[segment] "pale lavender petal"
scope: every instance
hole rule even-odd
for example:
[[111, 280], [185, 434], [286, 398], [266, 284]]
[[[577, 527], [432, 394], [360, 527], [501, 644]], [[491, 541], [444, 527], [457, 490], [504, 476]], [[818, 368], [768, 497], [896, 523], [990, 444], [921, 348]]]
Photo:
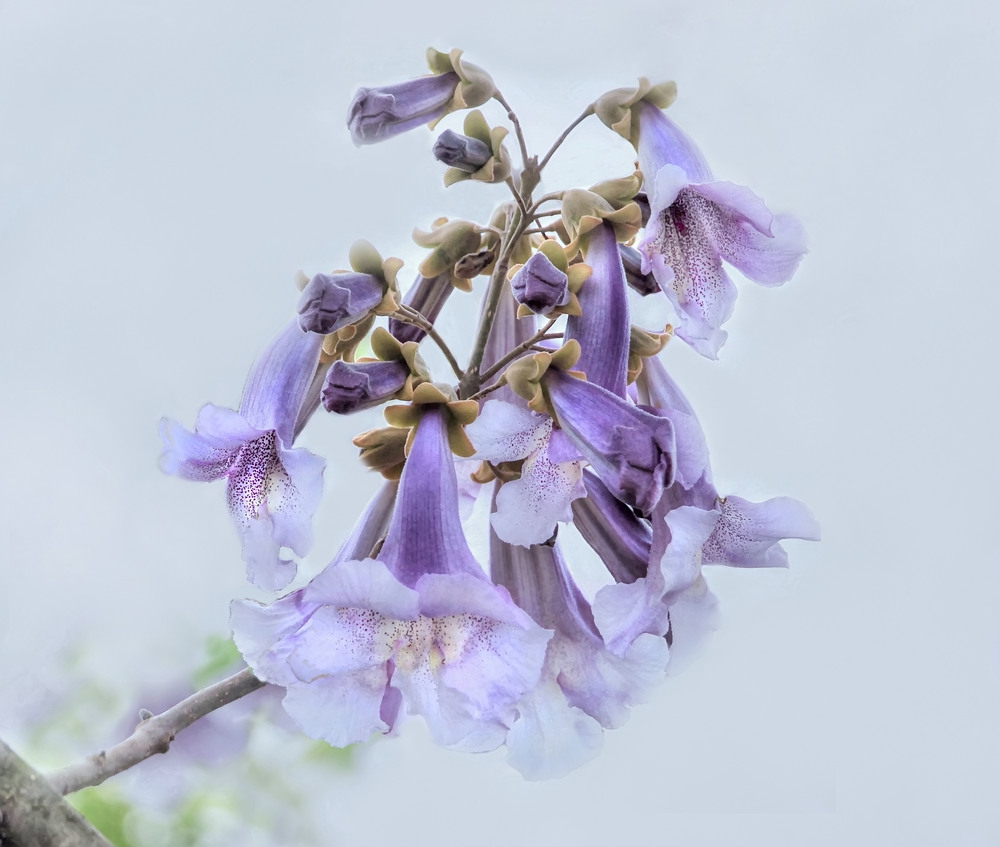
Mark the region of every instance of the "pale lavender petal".
[[[506, 542], [525, 546], [544, 543], [554, 534], [557, 522], [568, 522], [572, 520], [571, 502], [587, 495], [582, 483], [582, 461], [554, 462], [549, 455], [547, 443], [543, 444], [524, 461], [519, 479], [503, 484], [496, 498], [496, 509], [491, 518], [491, 525], [499, 537]], [[549, 420], [544, 423], [550, 433], [552, 424]]]
[[672, 204], [656, 212], [639, 247], [655, 276], [680, 318], [676, 333], [705, 357], [716, 359], [727, 334], [720, 327], [732, 314], [736, 298], [736, 288], [723, 269], [720, 255], [711, 231], [717, 218], [714, 205], [688, 187], [680, 190]]
[[783, 539], [819, 540], [820, 532], [818, 523], [806, 506], [799, 501], [786, 497], [778, 497], [759, 503], [753, 503], [737, 496], [728, 496], [720, 501], [720, 517], [714, 532], [703, 547], [703, 559], [705, 563], [727, 564], [742, 567], [787, 567], [787, 554], [778, 542]]
[[648, 103], [639, 103], [639, 130], [638, 153], [640, 168], [647, 182], [665, 163], [681, 167], [690, 182], [706, 182], [712, 180], [711, 170], [695, 144], [659, 109]]
[[603, 730], [599, 722], [578, 708], [570, 706], [554, 678], [544, 679], [517, 704], [517, 715], [506, 738], [507, 760], [527, 781], [559, 778], [571, 772], [595, 757], [603, 747]]
[[669, 631], [668, 607], [660, 600], [661, 592], [647, 585], [647, 578], [641, 578], [631, 583], [621, 583], [603, 587], [597, 592], [593, 605], [594, 620], [608, 649], [623, 656], [639, 636], [646, 633], [662, 637]]
[[300, 556], [307, 553], [312, 540], [311, 519], [321, 495], [324, 460], [303, 449], [283, 449], [273, 431], [243, 446], [228, 473], [227, 495], [230, 511], [243, 541], [243, 551], [249, 577], [254, 583], [272, 590], [283, 587], [295, 574], [294, 564], [279, 558], [278, 547], [289, 547]]
[[274, 429], [286, 443], [292, 443], [297, 418], [317, 369], [323, 340], [321, 336], [301, 329], [296, 321], [291, 321], [268, 346], [252, 367], [247, 377], [238, 411], [249, 424], [261, 430]]
[[719, 513], [714, 510], [705, 510], [692, 505], [673, 508], [661, 502], [654, 512], [652, 520], [653, 537], [647, 579], [649, 586], [659, 591], [662, 602], [670, 606], [678, 596], [696, 582], [701, 575], [702, 549], [712, 534], [719, 520]]
[[544, 416], [512, 403], [501, 400], [487, 400], [484, 404], [480, 415], [464, 429], [476, 450], [476, 458], [496, 463], [523, 459], [541, 448], [545, 443], [551, 430], [551, 421]]
[[597, 385], [580, 380], [554, 369], [549, 369], [544, 378], [561, 428], [590, 464], [596, 473], [617, 498], [646, 514], [650, 513], [664, 490], [673, 480], [674, 446], [673, 427], [669, 420], [642, 410]]
[[631, 323], [627, 298], [625, 273], [613, 227], [606, 222], [591, 231], [585, 259], [592, 271], [578, 294], [582, 315], [568, 315], [564, 340], [576, 339], [581, 345], [581, 355], [574, 368], [585, 373], [588, 381], [594, 383], [623, 398], [625, 394]]
[[701, 577], [683, 592], [676, 596], [670, 607], [670, 661], [667, 674], [673, 676], [685, 671], [703, 651], [712, 634], [718, 627], [719, 618], [717, 598], [708, 588], [705, 578]]
[[265, 432], [251, 426], [236, 412], [207, 403], [199, 412], [194, 433], [189, 431], [173, 420], [165, 418], [161, 420], [159, 432], [164, 448], [160, 458], [161, 467], [164, 472], [197, 481], [209, 481], [221, 478], [227, 474], [241, 448], [247, 443], [263, 436]]
[[391, 85], [373, 88], [362, 88], [357, 91], [349, 107], [348, 123], [353, 141], [357, 146], [378, 142], [420, 126], [444, 115], [459, 82], [459, 76], [453, 71], [441, 74], [429, 75]]
[[750, 279], [760, 284], [774, 286], [788, 281], [794, 273], [806, 251], [806, 236], [804, 228], [798, 219], [789, 215], [772, 215], [761, 199], [748, 188], [725, 181], [690, 186], [690, 190], [711, 202], [702, 211], [708, 233], [722, 258]]
[[382, 718], [381, 709], [388, 682], [386, 667], [379, 666], [349, 674], [320, 678], [307, 685], [289, 685], [283, 702], [286, 710], [306, 734], [337, 747], [368, 741], [374, 732], [388, 732], [389, 726]]
[[288, 666], [288, 657], [294, 646], [294, 636], [315, 609], [304, 604], [301, 592], [295, 592], [266, 605], [246, 600], [235, 600], [230, 605], [230, 622], [235, 643], [247, 663], [258, 678], [283, 686], [295, 683], [298, 679]]

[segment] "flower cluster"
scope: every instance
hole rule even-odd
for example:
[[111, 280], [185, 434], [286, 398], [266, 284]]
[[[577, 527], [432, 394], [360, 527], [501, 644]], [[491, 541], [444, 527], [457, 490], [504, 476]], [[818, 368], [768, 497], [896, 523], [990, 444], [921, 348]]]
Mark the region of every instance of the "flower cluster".
[[[285, 690], [284, 707], [306, 733], [342, 747], [394, 729], [402, 710], [423, 717], [437, 743], [472, 752], [507, 746], [509, 762], [530, 780], [563, 775], [597, 753], [605, 729], [615, 728], [664, 676], [672, 651], [692, 645], [713, 607], [702, 566], [774, 567], [788, 564], [781, 539], [818, 539], [818, 526], [804, 505], [783, 496], [758, 504], [716, 490], [701, 424], [659, 355], [674, 335], [708, 358], [717, 358], [736, 293], [723, 262], [762, 285], [785, 283], [805, 252], [803, 230], [793, 217], [772, 214], [749, 189], [714, 179], [699, 150], [664, 113], [676, 95], [673, 83], [612, 90], [586, 108], [577, 123], [592, 115], [633, 145], [640, 169], [624, 177], [535, 196], [545, 165], [569, 132], [542, 158], [529, 156], [520, 125], [488, 74], [461, 57], [431, 50], [429, 77], [357, 92], [347, 119], [356, 144], [374, 143], [495, 99], [511, 119], [522, 158], [517, 168], [505, 146], [508, 128], [490, 126], [480, 110], [468, 111], [462, 133], [447, 128], [433, 146], [433, 157], [448, 165], [445, 184], [466, 180], [505, 184], [511, 195], [482, 222], [440, 219], [413, 239], [429, 251], [404, 295], [395, 280], [403, 262], [383, 258], [364, 241], [349, 250], [351, 269], [317, 274], [304, 285], [295, 316], [252, 367], [238, 411], [205, 405], [193, 432], [165, 419], [163, 469], [193, 480], [226, 479], [229, 508], [239, 530], [248, 578], [260, 588], [279, 592], [293, 581], [297, 568], [281, 548], [303, 557], [310, 547], [310, 522], [322, 490], [323, 460], [292, 444], [321, 406], [337, 417], [384, 404], [387, 427], [356, 435], [363, 462], [386, 478], [337, 555], [317, 577], [270, 602], [234, 601], [233, 638], [257, 676]], [[434, 325], [452, 292], [478, 289], [483, 301], [469, 361], [461, 365]], [[590, 599], [580, 590], [559, 535], [560, 524], [572, 524], [607, 569], [607, 584]], [[633, 326], [630, 298], [664, 295], [676, 315], [674, 327]], [[426, 343], [436, 344], [454, 372], [454, 381], [435, 380], [419, 351]], [[490, 502], [489, 527], [466, 520], [468, 503], [481, 497]], [[476, 531], [487, 533], [488, 561], [477, 561], [467, 539]]]

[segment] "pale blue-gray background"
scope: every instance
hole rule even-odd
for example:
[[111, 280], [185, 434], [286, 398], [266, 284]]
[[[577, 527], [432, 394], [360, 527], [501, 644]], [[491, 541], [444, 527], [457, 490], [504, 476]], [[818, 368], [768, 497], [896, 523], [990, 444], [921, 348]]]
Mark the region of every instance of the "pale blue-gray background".
[[[784, 493], [808, 501], [824, 526], [823, 544], [791, 543], [788, 573], [709, 572], [723, 609], [722, 625], [702, 656], [606, 740], [603, 756], [563, 781], [528, 785], [496, 756], [464, 756], [432, 748], [419, 721], [370, 751], [355, 781], [315, 787], [333, 843], [543, 844], [838, 845], [996, 844], [1000, 645], [997, 620], [995, 340], [998, 167], [997, 14], [987, 2], [800, 2], [796, 0], [458, 4], [194, 2], [152, 3], [0, 1], [0, 317], [3, 467], [0, 512], [0, 731], [12, 729], [44, 694], [41, 677], [71, 643], [84, 646], [96, 671], [126, 689], [150, 677], [187, 674], [205, 633], [226, 631], [229, 599], [247, 594], [221, 486], [195, 486], [158, 474], [156, 423], [166, 413], [190, 425], [202, 402], [236, 405], [248, 363], [291, 312], [294, 274], [342, 267], [350, 241], [363, 236], [412, 265], [419, 255], [407, 235], [440, 215], [483, 217], [504, 192], [465, 185], [443, 190], [426, 131], [356, 151], [343, 124], [353, 89], [421, 74], [425, 46], [458, 47], [491, 71], [540, 151], [596, 95], [644, 76], [677, 79], [681, 96], [670, 112], [697, 139], [719, 177], [750, 185], [775, 208], [799, 213], [810, 232], [811, 252], [791, 284], [775, 291], [744, 284], [720, 363], [704, 362], [676, 343], [665, 354], [705, 425], [720, 487], [758, 498]], [[347, 439], [366, 422], [320, 419], [303, 442], [329, 456], [328, 489], [305, 574], [321, 568], [375, 480], [359, 471]], [[631, 149], [595, 124], [584, 128], [546, 174], [550, 189], [626, 174]]]

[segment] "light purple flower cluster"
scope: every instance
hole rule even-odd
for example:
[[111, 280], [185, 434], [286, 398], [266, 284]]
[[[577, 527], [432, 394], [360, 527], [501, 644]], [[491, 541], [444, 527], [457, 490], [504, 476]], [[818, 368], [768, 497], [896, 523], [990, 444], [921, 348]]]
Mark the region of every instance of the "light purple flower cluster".
[[[294, 578], [296, 565], [280, 556], [281, 547], [308, 553], [311, 517], [319, 499], [323, 461], [292, 442], [320, 405], [340, 416], [384, 404], [388, 427], [357, 435], [364, 462], [387, 478], [339, 552], [317, 577], [269, 603], [234, 601], [231, 622], [238, 649], [259, 678], [285, 689], [284, 707], [307, 734], [344, 746], [393, 729], [403, 711], [422, 716], [437, 743], [470, 752], [506, 747], [510, 763], [530, 780], [560, 776], [597, 753], [605, 730], [618, 727], [664, 676], [672, 653], [689, 647], [705, 629], [714, 603], [702, 566], [785, 567], [784, 538], [817, 539], [818, 526], [804, 505], [783, 496], [757, 504], [716, 490], [701, 425], [659, 356], [673, 332], [708, 358], [717, 356], [735, 297], [723, 260], [762, 285], [788, 280], [804, 252], [803, 230], [792, 217], [771, 214], [749, 190], [714, 180], [697, 147], [661, 112], [673, 99], [672, 83], [651, 87], [644, 79], [637, 88], [611, 91], [586, 109], [635, 145], [641, 171], [623, 179], [532, 197], [547, 158], [523, 156], [520, 171], [511, 171], [502, 128], [491, 129], [480, 112], [469, 113], [462, 136], [448, 129], [433, 148], [435, 157], [484, 183], [505, 181], [515, 198], [495, 208], [486, 224], [440, 219], [414, 239], [430, 251], [405, 297], [396, 297], [397, 259], [382, 260], [369, 245], [351, 250], [353, 271], [315, 275], [301, 294], [297, 317], [253, 366], [238, 412], [204, 406], [194, 432], [164, 421], [164, 469], [194, 480], [226, 478], [230, 510], [240, 532], [248, 575], [261, 589], [281, 590]], [[376, 142], [494, 98], [511, 111], [486, 73], [451, 53], [430, 52], [431, 77], [359, 92], [350, 110], [350, 127], [358, 143]], [[463, 368], [434, 324], [454, 289], [469, 291], [482, 278], [483, 304], [468, 363]], [[607, 584], [589, 598], [580, 590], [558, 531], [572, 524], [607, 569]], [[677, 328], [654, 332], [632, 324], [629, 287], [645, 296], [662, 290], [677, 313]], [[490, 500], [490, 525], [479, 530], [488, 561], [477, 561], [467, 540], [478, 528], [462, 517], [479, 497]], [[417, 350], [433, 341], [454, 371], [455, 383], [435, 381]]]

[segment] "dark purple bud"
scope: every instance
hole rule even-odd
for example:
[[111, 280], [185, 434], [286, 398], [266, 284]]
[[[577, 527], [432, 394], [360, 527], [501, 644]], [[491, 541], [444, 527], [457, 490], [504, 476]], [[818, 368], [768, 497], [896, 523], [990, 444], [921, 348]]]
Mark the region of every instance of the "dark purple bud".
[[642, 274], [642, 255], [634, 248], [619, 244], [618, 249], [625, 272], [627, 284], [638, 293], [643, 296], [660, 292], [661, 290], [652, 273]]
[[321, 394], [324, 407], [331, 413], [348, 414], [375, 406], [389, 399], [403, 387], [410, 372], [405, 363], [398, 361], [383, 362], [379, 361], [350, 363], [336, 360], [328, 371]]
[[567, 275], [560, 270], [541, 252], [536, 252], [529, 259], [515, 274], [511, 280], [511, 288], [516, 300], [538, 314], [548, 314], [554, 308], [566, 305], [570, 297]]
[[[416, 310], [432, 323], [436, 320], [449, 296], [454, 289], [449, 272], [435, 277], [418, 276], [413, 285], [408, 288], [403, 298], [403, 304]], [[416, 326], [391, 318], [388, 324], [388, 331], [401, 343], [412, 341], [420, 342], [427, 333]]]
[[433, 154], [438, 161], [467, 173], [473, 173], [478, 170], [492, 158], [492, 152], [489, 146], [480, 140], [459, 134], [449, 129], [442, 133], [438, 138], [433, 148]]
[[330, 275], [318, 274], [313, 277], [303, 291], [298, 304], [299, 324], [303, 331], [324, 334], [328, 334], [361, 319], [382, 300], [385, 290], [383, 281], [370, 274], [347, 272]]
[[361, 88], [356, 93], [349, 108], [348, 123], [355, 146], [375, 143], [428, 123], [446, 114], [460, 78], [453, 71], [441, 74], [424, 76], [398, 84], [375, 88]]

